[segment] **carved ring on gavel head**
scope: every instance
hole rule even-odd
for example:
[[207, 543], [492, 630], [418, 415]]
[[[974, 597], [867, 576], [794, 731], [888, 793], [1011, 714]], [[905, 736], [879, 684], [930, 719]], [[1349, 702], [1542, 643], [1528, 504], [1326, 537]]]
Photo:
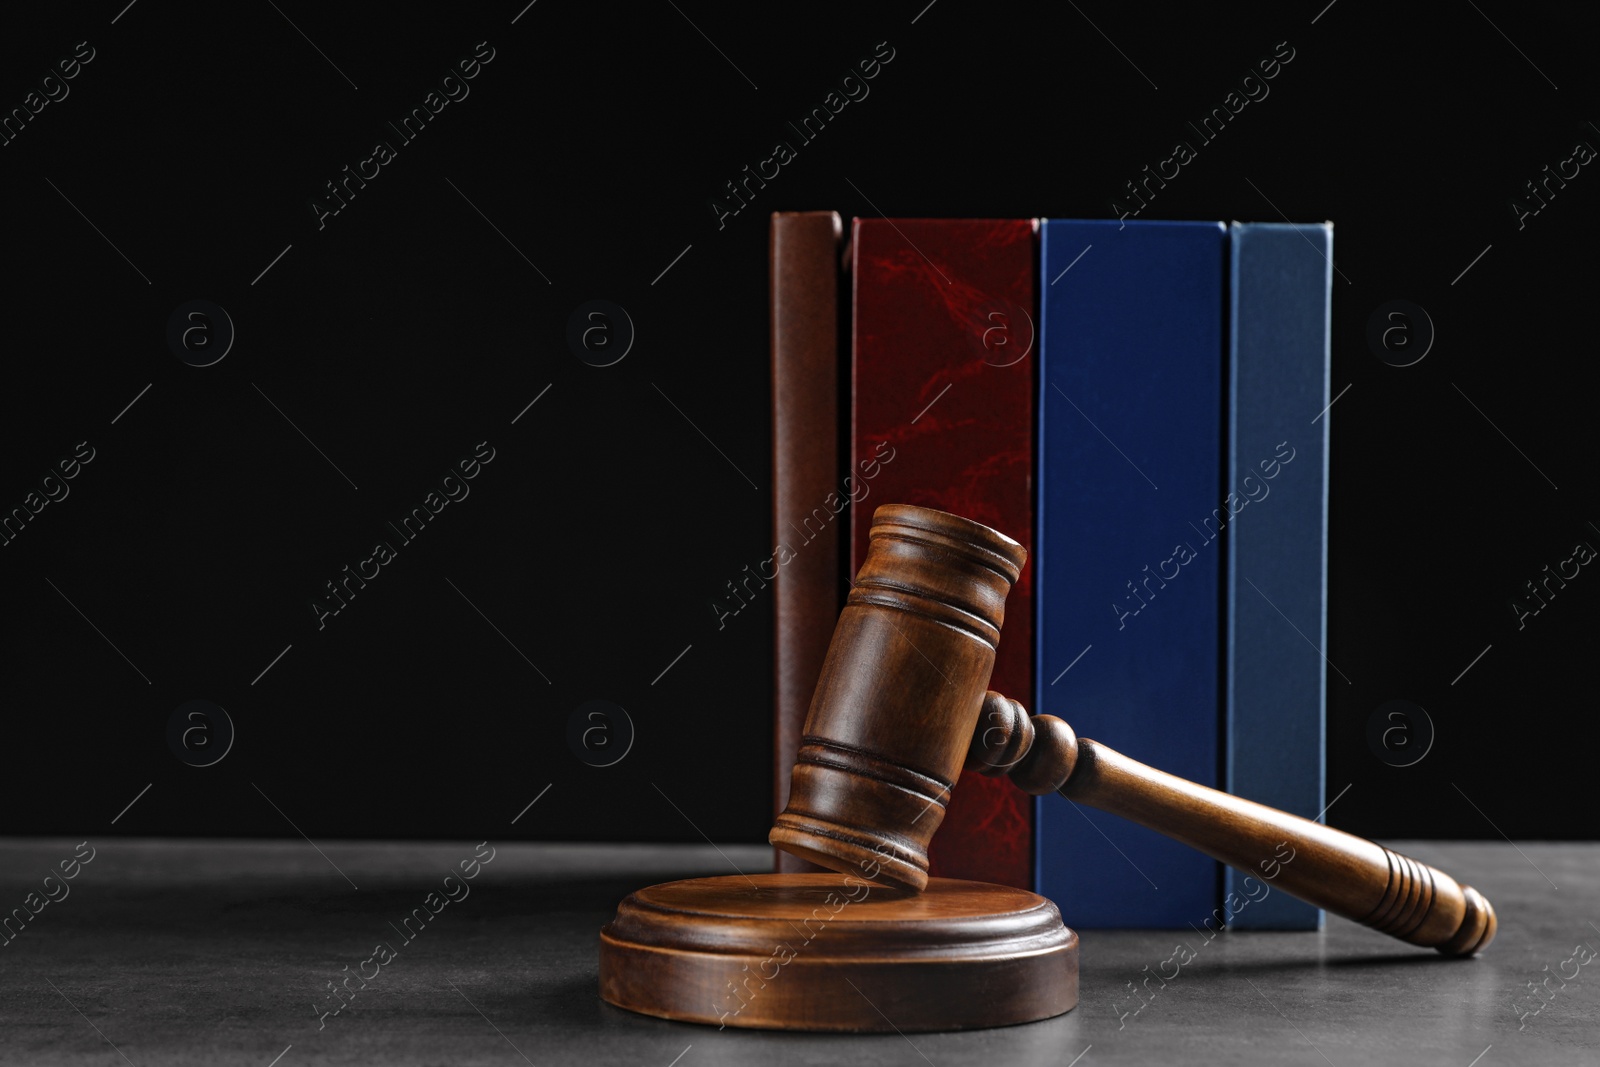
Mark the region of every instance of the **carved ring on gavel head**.
[[1439, 871], [1353, 835], [1154, 770], [1089, 739], [1078, 739], [1066, 722], [1052, 716], [1029, 716], [1019, 703], [987, 690], [1008, 594], [1027, 558], [1020, 543], [975, 522], [930, 509], [888, 504], [875, 511], [867, 555], [836, 627], [809, 713], [787, 803], [768, 836], [773, 845], [835, 870], [921, 891], [928, 882], [927, 848], [963, 766], [991, 775], [1007, 775], [1029, 794], [1056, 792], [1166, 834], [1236, 868], [1260, 875], [1257, 866], [1287, 844], [1292, 858], [1274, 866], [1273, 886], [1325, 909], [1446, 955], [1469, 955], [1488, 946], [1498, 926], [1492, 907], [1482, 895]]

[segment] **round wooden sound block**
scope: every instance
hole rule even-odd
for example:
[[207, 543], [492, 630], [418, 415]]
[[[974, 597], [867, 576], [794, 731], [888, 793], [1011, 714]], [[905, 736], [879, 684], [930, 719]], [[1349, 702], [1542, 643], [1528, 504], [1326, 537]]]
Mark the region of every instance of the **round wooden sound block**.
[[660, 1018], [722, 1026], [829, 1031], [930, 1031], [1011, 1025], [1056, 1016], [1075, 1007], [1078, 997], [1078, 935], [1063, 925], [1054, 903], [1031, 892], [984, 883], [934, 878], [921, 894], [885, 887], [835, 873], [710, 877], [660, 884], [633, 893], [619, 905], [616, 918], [600, 931], [600, 996], [613, 1005]]

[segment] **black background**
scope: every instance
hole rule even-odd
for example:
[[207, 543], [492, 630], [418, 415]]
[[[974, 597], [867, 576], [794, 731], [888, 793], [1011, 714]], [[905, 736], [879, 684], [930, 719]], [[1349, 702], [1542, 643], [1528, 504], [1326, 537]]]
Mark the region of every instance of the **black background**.
[[[3, 15], [0, 106], [8, 110], [83, 39], [97, 55], [0, 155], [6, 210], [6, 349], [0, 398], [0, 509], [17, 506], [57, 457], [87, 439], [97, 456], [0, 556], [5, 610], [3, 809], [5, 832], [345, 836], [762, 840], [769, 817], [770, 603], [718, 625], [711, 602], [743, 566], [771, 555], [766, 245], [770, 210], [833, 208], [848, 216], [1096, 216], [1282, 40], [1296, 58], [1162, 193], [1143, 217], [1336, 221], [1334, 392], [1331, 575], [1330, 670], [1329, 752], [1330, 823], [1371, 835], [1592, 837], [1595, 706], [1589, 684], [1600, 582], [1587, 568], [1520, 631], [1508, 601], [1581, 539], [1600, 546], [1593, 464], [1593, 257], [1600, 182], [1588, 166], [1520, 230], [1510, 200], [1582, 139], [1599, 147], [1590, 23], [1525, 5], [1262, 4], [1229, 6], [935, 4], [716, 6], [704, 2], [421, 6], [115, 2]], [[320, 632], [309, 602], [481, 440], [497, 454], [456, 502]], [[708, 201], [882, 40], [895, 59], [745, 210], [720, 226]], [[320, 231], [309, 202], [485, 39], [495, 59]], [[196, 297], [226, 307], [239, 334], [230, 355], [207, 369], [180, 363], [164, 340], [172, 309]], [[606, 369], [584, 365], [565, 343], [568, 315], [591, 298], [625, 306], [638, 331], [628, 358]], [[199, 770], [166, 748], [167, 716], [194, 697], [225, 706], [239, 733], [226, 760]], [[638, 732], [628, 758], [607, 769], [584, 765], [566, 743], [569, 715], [591, 698], [626, 707]], [[1368, 715], [1393, 698], [1426, 707], [1438, 737], [1420, 764], [1387, 767], [1366, 744]], [[1427, 309], [1438, 337], [1421, 364], [1386, 366], [1364, 339], [1372, 310], [1401, 297]]]

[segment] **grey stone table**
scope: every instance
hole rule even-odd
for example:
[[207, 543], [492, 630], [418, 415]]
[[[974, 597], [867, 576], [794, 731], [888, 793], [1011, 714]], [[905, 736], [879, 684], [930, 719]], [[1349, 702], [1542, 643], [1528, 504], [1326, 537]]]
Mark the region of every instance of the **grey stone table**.
[[[193, 841], [0, 839], [0, 912], [11, 916], [0, 952], [0, 1062], [11, 1064], [276, 1064], [561, 1064], [701, 1067], [711, 1064], [992, 1064], [1296, 1064], [1341, 1067], [1372, 1063], [1465, 1066], [1600, 1063], [1600, 962], [1584, 962], [1600, 944], [1600, 844], [1391, 843], [1479, 888], [1497, 905], [1501, 933], [1482, 958], [1453, 962], [1332, 917], [1323, 933], [1226, 933], [1209, 942], [1178, 932], [1083, 932], [1080, 1007], [1061, 1018], [1024, 1026], [961, 1033], [849, 1036], [771, 1033], [670, 1023], [617, 1010], [597, 999], [597, 931], [624, 894], [645, 884], [693, 875], [769, 869], [768, 850], [749, 846], [599, 846], [490, 844], [476, 868], [474, 843], [240, 842]], [[1131, 992], [1186, 939], [1197, 955], [1146, 1002]], [[333, 1001], [328, 983], [358, 972], [350, 996]], [[475, 877], [447, 879], [465, 861]], [[387, 960], [373, 957], [378, 941], [391, 945]]]

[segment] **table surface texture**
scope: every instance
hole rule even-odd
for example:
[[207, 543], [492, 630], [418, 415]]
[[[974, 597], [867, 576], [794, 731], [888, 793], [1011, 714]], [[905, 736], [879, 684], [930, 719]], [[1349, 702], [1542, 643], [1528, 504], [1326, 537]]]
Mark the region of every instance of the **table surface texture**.
[[[1267, 1064], [1317, 1067], [1398, 1064], [1498, 1067], [1508, 1064], [1600, 1064], [1600, 962], [1587, 963], [1600, 945], [1600, 845], [1564, 843], [1385, 842], [1482, 890], [1498, 910], [1499, 936], [1483, 957], [1451, 961], [1330, 915], [1323, 932], [1273, 932], [1081, 931], [1081, 1005], [1052, 1021], [982, 1031], [855, 1036], [769, 1032], [672, 1023], [619, 1010], [597, 999], [597, 934], [621, 898], [641, 886], [685, 877], [770, 870], [765, 847], [402, 842], [169, 840], [0, 838], [0, 914], [30, 916], [0, 948], [0, 1063], [133, 1065], [494, 1064], [678, 1067], [736, 1064], [962, 1065]], [[89, 849], [70, 880], [46, 877]], [[448, 876], [493, 850], [471, 880]], [[355, 991], [335, 1000], [333, 981]]]

